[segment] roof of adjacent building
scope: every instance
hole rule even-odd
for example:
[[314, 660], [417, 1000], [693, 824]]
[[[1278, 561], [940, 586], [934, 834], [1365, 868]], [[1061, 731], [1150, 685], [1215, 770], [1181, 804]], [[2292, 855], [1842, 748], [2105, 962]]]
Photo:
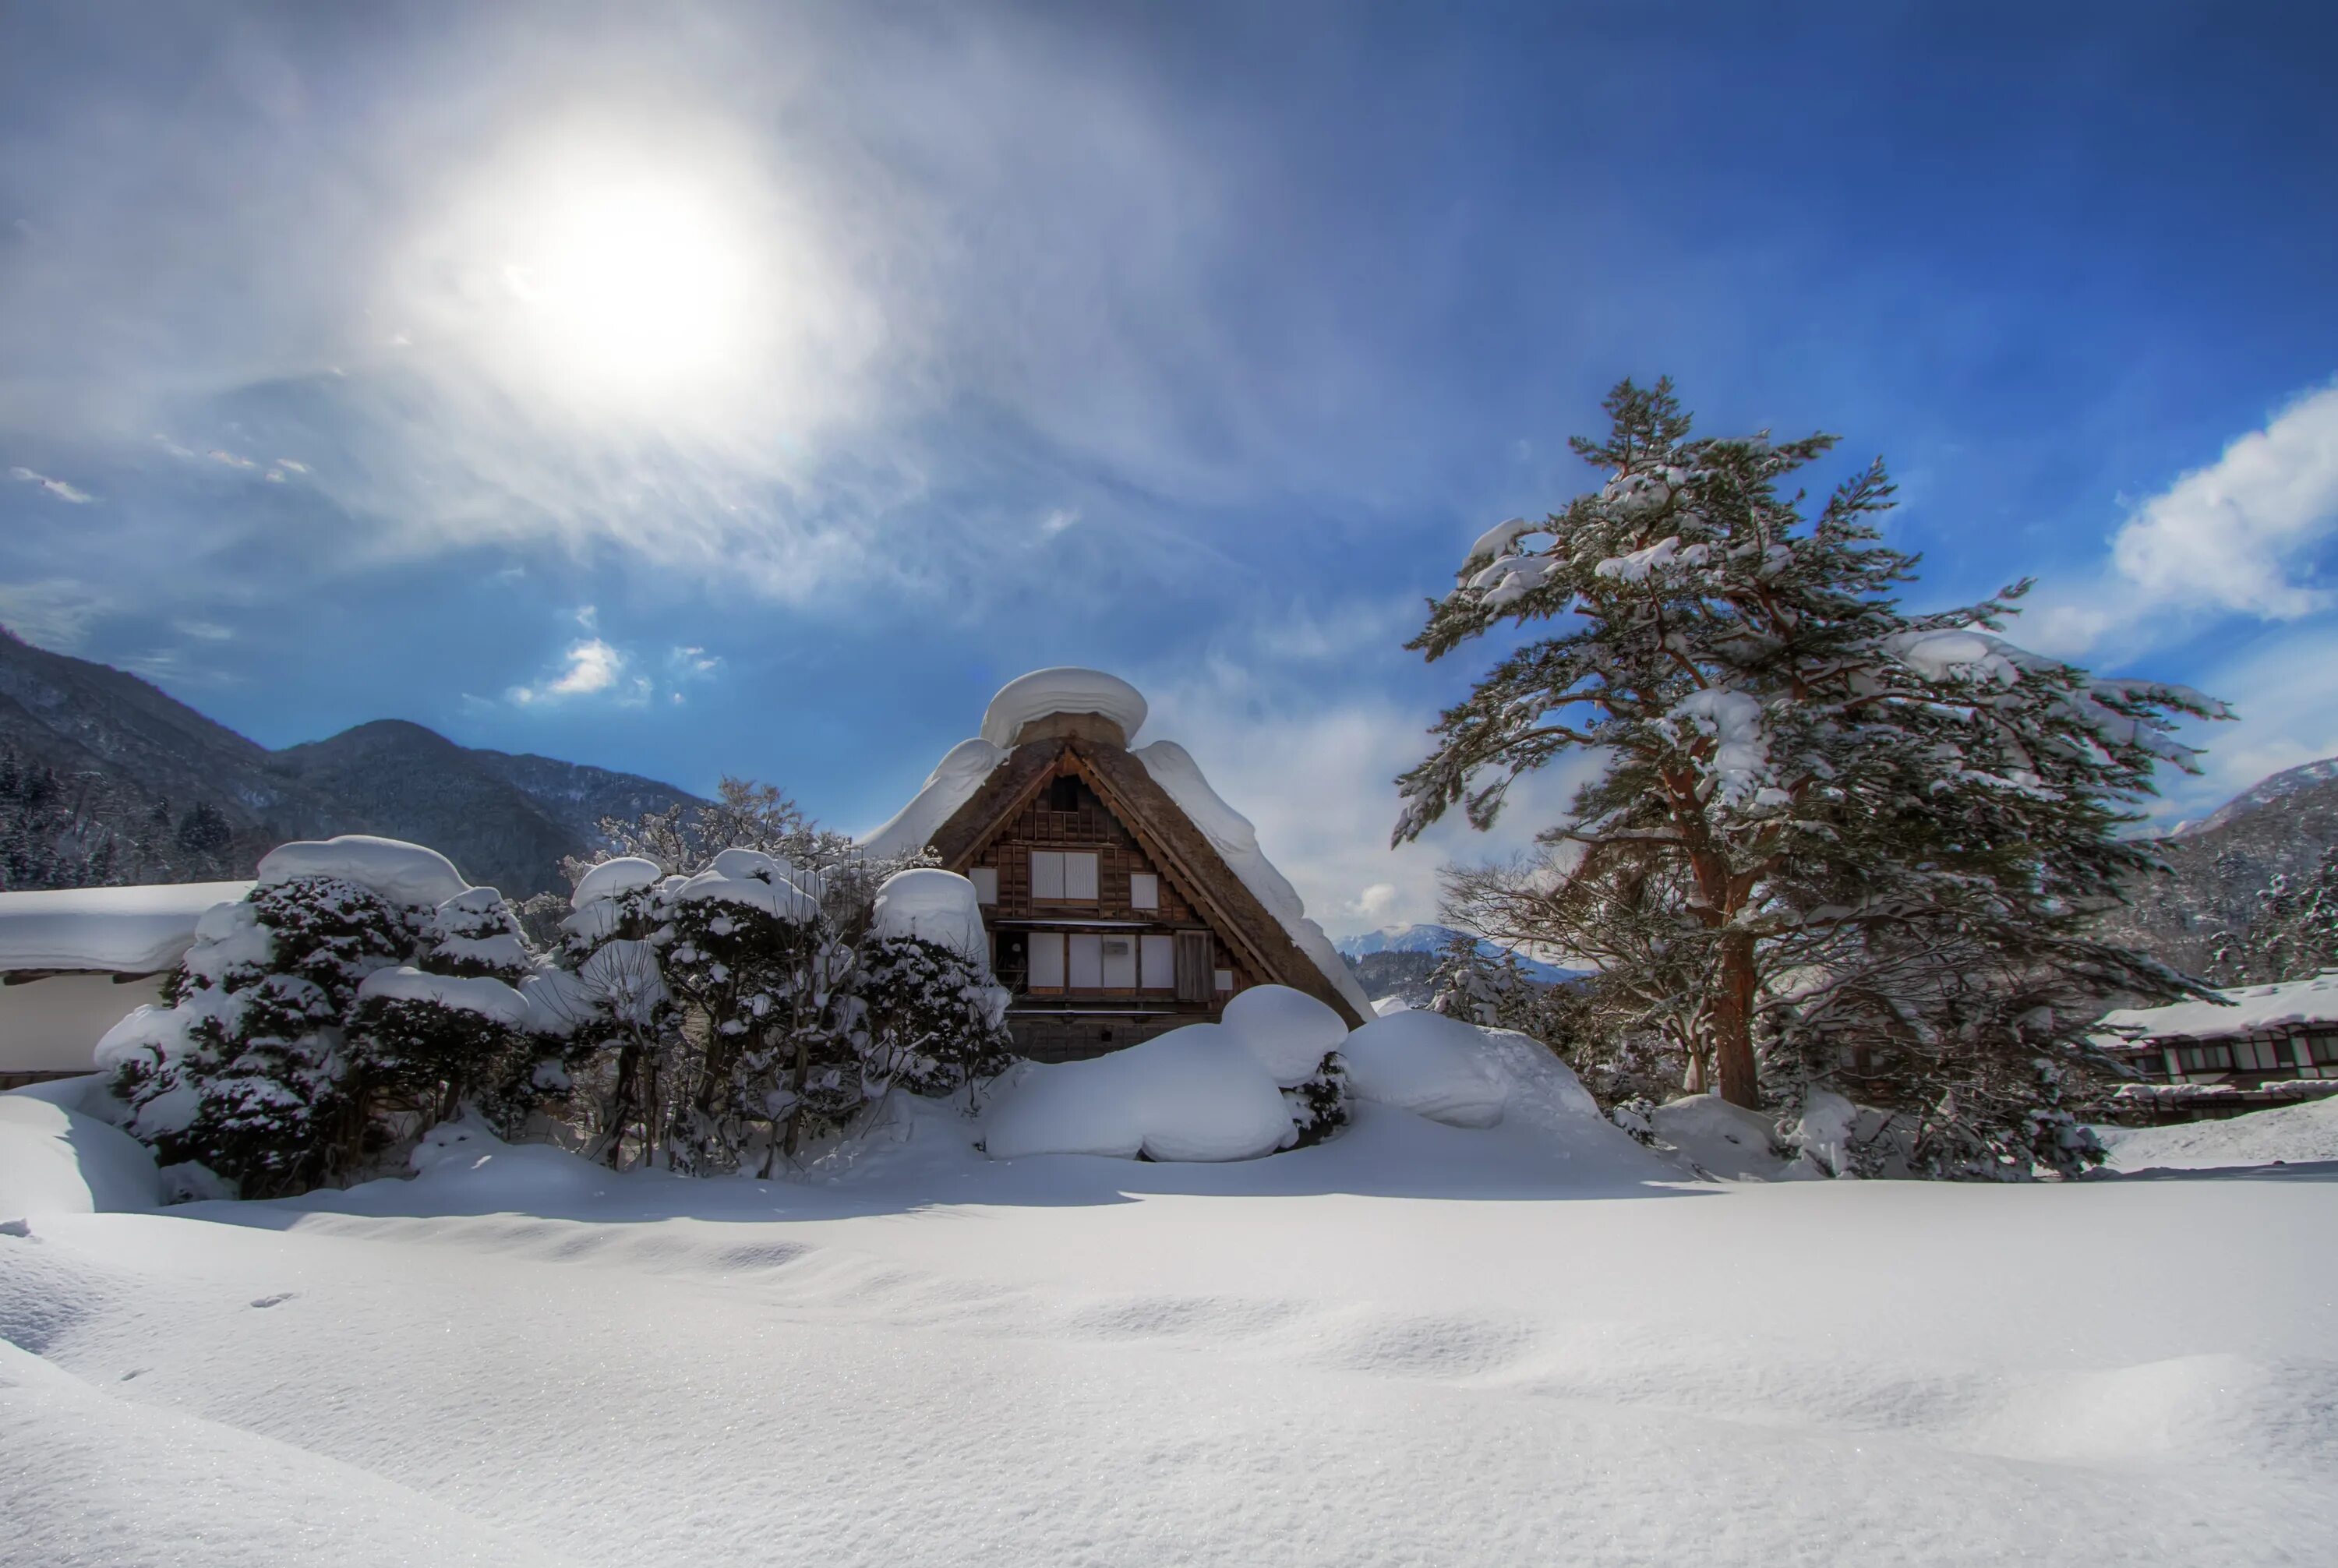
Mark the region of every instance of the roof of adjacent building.
[[170, 885], [0, 892], [0, 973], [93, 972], [143, 975], [173, 968], [192, 944], [197, 919], [212, 906], [241, 900], [254, 887], [251, 882], [211, 882]]
[[2245, 1035], [2267, 1030], [2320, 1024], [2338, 1024], [2338, 968], [2304, 979], [2228, 989], [2215, 993], [2225, 1003], [2194, 1000], [2155, 1007], [2123, 1009], [2106, 1014], [2097, 1027], [2133, 1042], [2155, 1039], [2209, 1039]]

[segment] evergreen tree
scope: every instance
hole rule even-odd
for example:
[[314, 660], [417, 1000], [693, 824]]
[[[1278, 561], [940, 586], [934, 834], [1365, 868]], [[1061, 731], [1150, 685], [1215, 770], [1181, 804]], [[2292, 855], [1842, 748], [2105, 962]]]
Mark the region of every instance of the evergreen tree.
[[2238, 930], [2219, 931], [2213, 937], [2214, 952], [2207, 975], [2218, 986], [2233, 986], [2309, 978], [2324, 969], [2338, 966], [2338, 848], [2325, 849], [2313, 876], [2297, 885], [2284, 874], [2274, 874], [2257, 896], [2252, 918]]
[[[1479, 540], [1412, 646], [1434, 661], [1502, 626], [1552, 629], [1502, 659], [1435, 728], [1436, 750], [1400, 780], [1407, 802], [1395, 838], [1413, 839], [1456, 804], [1478, 828], [1491, 826], [1517, 777], [1581, 751], [1603, 759], [1602, 771], [1577, 792], [1571, 818], [1543, 832], [1549, 896], [1568, 913], [1523, 937], [1584, 952], [1566, 929], [1630, 893], [1617, 948], [1652, 972], [1624, 989], [1651, 1008], [1670, 1007], [1728, 1101], [1758, 1106], [1765, 1011], [1792, 1007], [1797, 974], [1860, 970], [1876, 952], [1947, 942], [1991, 957], [1990, 976], [2065, 976], [2071, 990], [2170, 997], [2197, 988], [2160, 964], [2088, 938], [2079, 923], [2154, 861], [2146, 847], [2117, 836], [2160, 761], [2189, 769], [2193, 754], [2166, 734], [2176, 716], [2221, 716], [2221, 706], [2179, 687], [2107, 679], [2021, 651], [1995, 635], [2029, 584], [1957, 610], [1911, 615], [1893, 597], [1918, 563], [1881, 544], [1874, 522], [1893, 494], [1880, 461], [1852, 475], [1812, 518], [1780, 483], [1831, 449], [1832, 437], [1696, 439], [1667, 381], [1645, 389], [1626, 381], [1607, 399], [1610, 436], [1573, 446], [1607, 481], [1538, 524], [1511, 521]], [[2080, 1017], [2057, 1012], [2029, 1034], [1984, 1034], [1974, 1046], [2002, 1055], [2077, 1052]], [[1922, 987], [1885, 1007], [1935, 1004]]]

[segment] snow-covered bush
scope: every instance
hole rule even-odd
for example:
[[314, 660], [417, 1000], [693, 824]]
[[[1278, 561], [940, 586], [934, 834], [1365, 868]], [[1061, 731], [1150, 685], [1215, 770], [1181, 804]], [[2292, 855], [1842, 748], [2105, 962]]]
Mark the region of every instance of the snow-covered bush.
[[1292, 1147], [1305, 1147], [1322, 1141], [1348, 1122], [1348, 1069], [1338, 1054], [1349, 1036], [1345, 1022], [1325, 1003], [1291, 987], [1261, 985], [1243, 991], [1228, 1002], [1222, 1014], [1222, 1025], [1258, 1061], [1281, 1088], [1295, 1130]]
[[1487, 1059], [1486, 1037], [1478, 1027], [1432, 1012], [1409, 1011], [1377, 1018], [1349, 1035], [1341, 1049], [1351, 1093], [1360, 1099], [1397, 1108], [1457, 1126], [1479, 1128], [1498, 1122], [1508, 1096], [1505, 1086]]
[[139, 1009], [111, 1031], [97, 1050], [129, 1129], [169, 1164], [192, 1163], [251, 1197], [294, 1191], [353, 1173], [368, 1156], [454, 1112], [464, 1096], [503, 1077], [526, 1013], [518, 993], [490, 973], [526, 959], [497, 894], [468, 887], [446, 858], [418, 845], [354, 836], [285, 845], [260, 862], [259, 882], [246, 900], [206, 912], [163, 1007]]

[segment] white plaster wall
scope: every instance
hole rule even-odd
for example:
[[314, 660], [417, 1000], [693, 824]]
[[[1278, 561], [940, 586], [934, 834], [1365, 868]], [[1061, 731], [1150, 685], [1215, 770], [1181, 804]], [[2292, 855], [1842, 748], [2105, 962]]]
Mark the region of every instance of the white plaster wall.
[[97, 1041], [117, 1022], [137, 1005], [162, 1001], [162, 975], [118, 984], [108, 975], [71, 974], [19, 984], [0, 985], [0, 1073], [36, 1072], [86, 1072], [93, 1069], [93, 1052]]

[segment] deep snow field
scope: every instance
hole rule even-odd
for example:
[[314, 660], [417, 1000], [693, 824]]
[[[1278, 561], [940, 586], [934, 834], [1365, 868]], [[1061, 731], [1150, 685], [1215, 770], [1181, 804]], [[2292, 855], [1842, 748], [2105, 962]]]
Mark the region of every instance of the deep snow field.
[[[1179, 1166], [1078, 1155], [986, 1161], [964, 1117], [928, 1110], [901, 1117], [850, 1167], [785, 1183], [611, 1175], [551, 1150], [447, 1136], [422, 1175], [292, 1201], [72, 1214], [68, 1181], [1, 1193], [0, 1267], [0, 1563], [244, 1565], [580, 1562], [694, 1564], [1642, 1563], [2338, 1563], [2338, 1170], [2327, 1165], [2022, 1186], [1706, 1181], [1580, 1112], [1567, 1088], [1527, 1074], [1498, 1126], [1467, 1131], [1373, 1103], [1330, 1143], [1260, 1161]], [[23, 1147], [57, 1153], [62, 1114], [41, 1095], [0, 1097]], [[114, 1147], [79, 1124], [94, 1186]]]

